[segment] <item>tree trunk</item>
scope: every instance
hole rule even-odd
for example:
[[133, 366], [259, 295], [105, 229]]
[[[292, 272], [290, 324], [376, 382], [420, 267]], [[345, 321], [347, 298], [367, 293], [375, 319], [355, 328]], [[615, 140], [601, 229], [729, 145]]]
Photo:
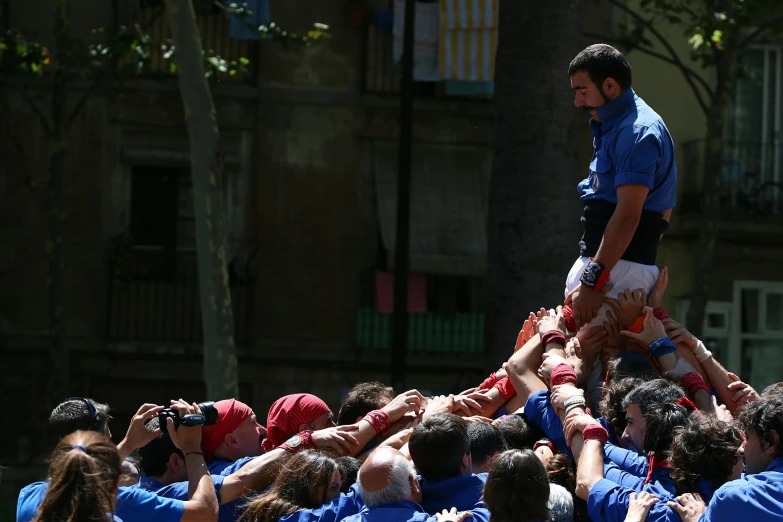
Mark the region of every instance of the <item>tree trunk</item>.
[[65, 338], [67, 329], [65, 313], [65, 274], [63, 224], [65, 213], [63, 191], [63, 182], [65, 167], [67, 128], [67, 78], [64, 61], [68, 59], [67, 52], [70, 29], [70, 1], [60, 0], [56, 3], [54, 29], [56, 42], [55, 59], [57, 65], [52, 77], [51, 132], [48, 137], [49, 161], [49, 178], [45, 188], [43, 210], [47, 220], [48, 236], [45, 249], [47, 257], [48, 271], [48, 330], [50, 354], [49, 390], [48, 399], [50, 406], [56, 405], [69, 396], [69, 376], [70, 372], [69, 347]]
[[707, 116], [706, 137], [704, 145], [702, 209], [703, 209], [703, 221], [700, 231], [699, 247], [694, 269], [693, 281], [690, 296], [690, 304], [687, 316], [687, 327], [696, 337], [701, 338], [709, 291], [711, 273], [718, 243], [721, 218], [721, 198], [723, 179], [723, 136], [726, 110], [729, 102], [729, 96], [733, 89], [738, 52], [736, 56], [724, 55], [724, 59], [716, 65], [717, 75], [716, 91], [711, 103]]
[[52, 87], [52, 131], [49, 141], [49, 178], [44, 196], [44, 213], [47, 217], [48, 237], [46, 244], [46, 251], [48, 266], [48, 324], [50, 355], [50, 378], [49, 401], [52, 407], [69, 396], [69, 348], [66, 341], [65, 301], [65, 275], [63, 233], [64, 210], [63, 184], [66, 150], [67, 87], [62, 69], [54, 72]]
[[179, 84], [183, 102], [189, 137], [195, 220], [200, 301], [202, 316], [204, 344], [204, 376], [209, 400], [217, 400], [238, 396], [238, 376], [232, 304], [226, 258], [225, 212], [219, 186], [220, 180], [216, 158], [218, 137], [217, 119], [202, 59], [202, 45], [191, 0], [166, 0], [166, 8], [177, 55]]
[[535, 3], [501, 0], [495, 83], [495, 151], [490, 187], [488, 225], [488, 296], [485, 341], [487, 371], [495, 370], [511, 355], [517, 335], [528, 313], [543, 306], [552, 307], [563, 303], [566, 275], [578, 255], [580, 205], [576, 185], [583, 177], [578, 156], [580, 131], [586, 129], [587, 117], [574, 108], [567, 72], [568, 64], [582, 48], [583, 0], [557, 0]]

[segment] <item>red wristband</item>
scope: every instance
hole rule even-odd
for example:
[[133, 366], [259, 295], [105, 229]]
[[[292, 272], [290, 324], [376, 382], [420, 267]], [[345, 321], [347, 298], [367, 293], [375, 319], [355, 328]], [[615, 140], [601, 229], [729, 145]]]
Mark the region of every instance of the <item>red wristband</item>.
[[695, 397], [696, 391], [703, 390], [709, 394], [709, 388], [701, 376], [701, 375], [695, 372], [689, 372], [683, 376], [680, 382], [684, 390], [689, 397]]
[[513, 385], [507, 376], [499, 381], [494, 385], [494, 388], [498, 389], [503, 397], [508, 400], [516, 395], [516, 391]]
[[573, 314], [573, 310], [568, 306], [564, 306], [562, 310], [565, 323], [566, 327], [569, 332], [576, 332], [577, 330], [575, 320], [575, 318]]
[[593, 440], [599, 441], [603, 445], [607, 443], [608, 437], [608, 433], [605, 428], [598, 424], [593, 424], [583, 429], [582, 436], [584, 441]]
[[315, 443], [312, 435], [312, 431], [307, 430], [299, 433], [291, 437], [282, 444], [279, 447], [290, 453], [295, 453], [303, 450], [310, 449], [315, 447]]
[[375, 410], [368, 413], [363, 419], [369, 423], [373, 428], [376, 434], [385, 436], [388, 435], [391, 425], [389, 417], [387, 413], [381, 410]]
[[574, 369], [567, 364], [561, 363], [552, 371], [551, 378], [551, 382], [552, 386], [567, 384], [571, 384], [576, 386], [576, 373]]
[[654, 317], [661, 321], [668, 318], [669, 316], [665, 309], [661, 307], [653, 309], [653, 313]]
[[541, 439], [535, 443], [533, 447], [533, 452], [540, 447], [545, 446], [549, 448], [554, 454], [558, 454], [559, 452], [556, 446], [548, 439]]
[[478, 388], [482, 390], [486, 390], [490, 389], [496, 385], [499, 381], [497, 375], [493, 372], [487, 379], [486, 378]]
[[541, 341], [543, 346], [545, 347], [550, 344], [557, 344], [563, 347], [566, 345], [566, 340], [564, 335], [560, 332], [556, 330], [552, 330], [540, 335]]

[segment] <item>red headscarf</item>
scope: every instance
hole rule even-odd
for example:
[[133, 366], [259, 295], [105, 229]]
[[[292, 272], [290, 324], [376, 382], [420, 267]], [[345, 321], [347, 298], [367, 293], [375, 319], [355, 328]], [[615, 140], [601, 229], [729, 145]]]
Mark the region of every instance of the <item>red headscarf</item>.
[[326, 403], [316, 396], [309, 394], [291, 394], [278, 399], [270, 408], [267, 421], [267, 437], [264, 441], [264, 446], [268, 451], [281, 445], [290, 437], [298, 433], [300, 424], [309, 424], [330, 411]]
[[254, 414], [253, 410], [247, 405], [234, 399], [230, 399], [220, 401], [213, 403], [218, 413], [216, 424], [202, 427], [202, 449], [204, 452], [205, 461], [212, 459], [214, 453], [223, 443], [226, 435], [235, 431], [246, 419]]

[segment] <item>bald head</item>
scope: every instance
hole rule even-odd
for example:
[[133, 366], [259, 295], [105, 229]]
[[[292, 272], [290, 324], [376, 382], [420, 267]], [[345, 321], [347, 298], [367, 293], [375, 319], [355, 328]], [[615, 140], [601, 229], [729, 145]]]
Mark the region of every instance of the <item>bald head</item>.
[[360, 469], [357, 478], [357, 484], [362, 498], [365, 504], [370, 507], [381, 505], [403, 500], [409, 500], [420, 503], [420, 492], [418, 483], [412, 463], [399, 451], [392, 448], [382, 447], [372, 452]]

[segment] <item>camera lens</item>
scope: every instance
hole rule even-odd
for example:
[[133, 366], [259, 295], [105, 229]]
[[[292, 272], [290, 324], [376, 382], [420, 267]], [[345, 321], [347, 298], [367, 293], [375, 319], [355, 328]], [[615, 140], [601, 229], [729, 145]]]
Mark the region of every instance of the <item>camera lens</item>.
[[179, 412], [170, 408], [166, 408], [160, 412], [158, 416], [158, 420], [161, 431], [162, 437], [168, 437], [167, 419], [171, 417], [174, 423], [174, 428], [177, 429], [179, 425]]
[[206, 401], [198, 404], [199, 408], [200, 408], [205, 419], [204, 425], [212, 425], [216, 424], [218, 417], [218, 412], [212, 401]]

